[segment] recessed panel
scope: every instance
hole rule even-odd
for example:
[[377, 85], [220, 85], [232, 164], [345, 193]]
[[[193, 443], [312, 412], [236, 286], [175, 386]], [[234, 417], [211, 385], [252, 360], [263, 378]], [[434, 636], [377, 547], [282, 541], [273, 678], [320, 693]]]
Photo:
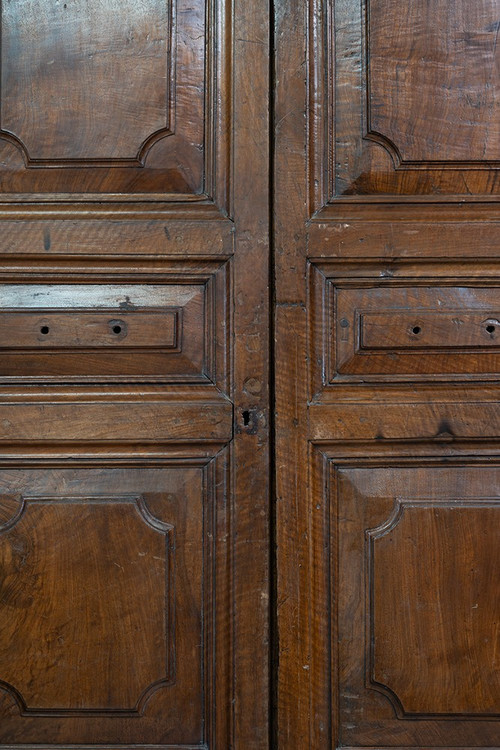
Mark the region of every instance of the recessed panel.
[[94, 378], [179, 380], [196, 381], [206, 380], [210, 364], [206, 345], [207, 327], [214, 323], [204, 315], [208, 292], [205, 283], [193, 284], [110, 285], [6, 285], [0, 288], [0, 377], [25, 379]]
[[[215, 559], [213, 518], [219, 517], [215, 483], [223, 478], [223, 462], [219, 469], [202, 459], [149, 468], [73, 468], [5, 469], [0, 472], [0, 554], [2, 570], [0, 585], [0, 744], [94, 745], [97, 737], [103, 744], [187, 748], [204, 746], [213, 731], [213, 708], [222, 693], [209, 682], [215, 657], [215, 577], [223, 570], [224, 554]], [[230, 615], [222, 592], [216, 601], [221, 622]], [[218, 663], [222, 692], [227, 688], [224, 657], [220, 651]]]
[[463, 286], [400, 286], [387, 284], [374, 287], [337, 288], [332, 283], [330, 315], [327, 321], [330, 357], [330, 382], [363, 377], [389, 380], [393, 378], [429, 378], [434, 376], [467, 377], [494, 375], [500, 371], [500, 289]]
[[338, 609], [338, 631], [333, 642], [339, 670], [340, 745], [391, 747], [396, 736], [400, 747], [495, 746], [500, 720], [500, 686], [498, 664], [498, 623], [500, 608], [498, 523], [500, 518], [499, 467], [430, 464], [404, 468], [394, 463], [390, 467], [339, 467], [332, 475], [332, 547], [337, 557], [332, 563]]
[[163, 194], [198, 195], [204, 192], [204, 163], [211, 131], [205, 125], [213, 120], [206, 78], [210, 52], [207, 40], [209, 21], [205, 0], [157, 0], [125, 1], [30, 0], [1, 3], [0, 179], [3, 193], [70, 194]]

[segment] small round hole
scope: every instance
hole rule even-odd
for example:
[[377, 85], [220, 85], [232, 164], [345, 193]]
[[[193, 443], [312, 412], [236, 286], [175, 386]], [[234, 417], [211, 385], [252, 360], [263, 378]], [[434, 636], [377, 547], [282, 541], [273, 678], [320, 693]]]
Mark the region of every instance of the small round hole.
[[48, 334], [50, 329], [49, 328], [49, 327], [45, 325], [40, 328], [40, 332], [44, 335], [46, 335]]
[[486, 326], [486, 331], [491, 334], [495, 332], [495, 326], [490, 324]]
[[420, 326], [414, 326], [412, 329], [412, 333], [416, 335], [420, 334], [422, 329], [421, 328]]
[[123, 331], [122, 330], [121, 326], [117, 325], [113, 326], [113, 329], [112, 329], [115, 334], [119, 334]]

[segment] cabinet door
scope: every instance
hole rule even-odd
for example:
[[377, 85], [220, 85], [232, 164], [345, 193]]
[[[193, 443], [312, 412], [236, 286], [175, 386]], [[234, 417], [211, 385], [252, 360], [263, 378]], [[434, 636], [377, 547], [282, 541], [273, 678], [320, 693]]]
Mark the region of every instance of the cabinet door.
[[499, 504], [500, 411], [498, 397], [500, 366], [500, 235], [499, 0], [397, 2], [386, 0], [279, 0], [276, 10], [277, 71], [275, 200], [276, 296], [278, 615], [279, 654], [278, 731], [280, 746], [289, 750], [440, 748], [497, 748], [500, 731], [500, 685], [498, 677], [498, 624], [500, 615]]
[[269, 9], [264, 1], [187, 0], [18, 0], [1, 3], [0, 190], [0, 748], [213, 748], [267, 748], [268, 642], [268, 131], [267, 122]]

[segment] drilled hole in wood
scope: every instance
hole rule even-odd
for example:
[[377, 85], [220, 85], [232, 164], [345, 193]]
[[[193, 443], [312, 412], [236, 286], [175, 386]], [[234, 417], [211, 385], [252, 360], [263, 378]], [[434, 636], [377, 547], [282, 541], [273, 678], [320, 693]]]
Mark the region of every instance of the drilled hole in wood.
[[491, 334], [495, 332], [495, 326], [490, 324], [486, 326], [486, 331]]
[[422, 329], [421, 328], [420, 326], [414, 326], [412, 329], [412, 333], [416, 335], [420, 334]]
[[46, 335], [48, 334], [50, 329], [49, 328], [48, 326], [43, 326], [40, 328], [40, 332], [44, 335]]

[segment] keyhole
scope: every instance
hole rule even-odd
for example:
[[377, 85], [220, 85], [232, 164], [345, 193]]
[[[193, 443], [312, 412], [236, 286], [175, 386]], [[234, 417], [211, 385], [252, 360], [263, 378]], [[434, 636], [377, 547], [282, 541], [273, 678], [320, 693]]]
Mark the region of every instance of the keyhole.
[[120, 334], [122, 330], [121, 326], [120, 325], [116, 325], [112, 327], [114, 328], [112, 329], [115, 334]]
[[242, 414], [243, 418], [243, 425], [245, 426], [249, 426], [250, 422], [250, 413], [248, 410], [244, 410]]
[[50, 329], [49, 328], [49, 327], [45, 325], [40, 328], [40, 332], [44, 335], [46, 335], [48, 334]]
[[491, 334], [495, 332], [495, 326], [490, 324], [486, 326], [486, 331]]
[[422, 329], [421, 328], [420, 326], [414, 326], [412, 329], [412, 333], [416, 335], [420, 334]]

